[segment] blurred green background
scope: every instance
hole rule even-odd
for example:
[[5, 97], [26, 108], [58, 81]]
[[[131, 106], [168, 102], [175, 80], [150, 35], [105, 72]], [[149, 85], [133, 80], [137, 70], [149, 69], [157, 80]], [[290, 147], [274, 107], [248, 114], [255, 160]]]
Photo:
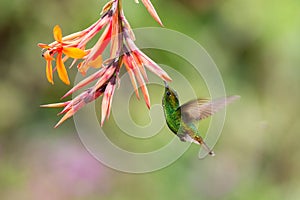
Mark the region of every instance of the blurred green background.
[[[55, 77], [55, 86], [48, 84], [45, 77], [44, 61], [36, 44], [40, 42], [50, 42], [52, 38], [52, 27], [59, 23], [65, 34], [85, 28], [96, 20], [101, 9], [106, 1], [58, 0], [49, 1], [19, 0], [0, 0], [0, 7], [0, 78], [0, 115], [0, 199], [10, 200], [19, 199], [47, 199], [51, 200], [70, 199], [106, 199], [110, 200], [157, 199], [284, 199], [300, 199], [300, 162], [299, 139], [300, 119], [298, 115], [299, 108], [300, 58], [300, 21], [299, 2], [295, 0], [282, 1], [278, 0], [158, 0], [153, 2], [166, 28], [179, 31], [191, 37], [203, 45], [216, 63], [223, 77], [228, 94], [238, 94], [242, 96], [241, 100], [228, 108], [225, 126], [220, 139], [215, 147], [216, 157], [202, 160], [197, 159], [198, 146], [192, 146], [181, 158], [171, 165], [161, 170], [146, 174], [128, 174], [115, 171], [100, 164], [85, 149], [79, 139], [74, 126], [73, 120], [69, 120], [56, 130], [52, 126], [57, 122], [56, 109], [40, 109], [39, 104], [57, 102], [69, 87], [65, 86]], [[133, 28], [157, 25], [141, 4], [135, 4], [133, 0], [124, 1], [125, 13]], [[163, 55], [156, 52], [146, 51], [149, 56], [157, 61], [165, 62], [184, 73], [184, 63], [174, 59], [166, 59]], [[163, 89], [158, 87], [155, 91], [150, 89], [152, 99], [160, 100]], [[199, 97], [207, 94], [201, 92], [203, 87], [192, 80]], [[164, 133], [171, 137], [169, 130], [165, 129]], [[142, 110], [144, 113], [132, 113], [143, 116], [146, 111]], [[145, 105], [134, 100], [133, 104]], [[111, 129], [112, 136], [117, 127]], [[74, 79], [75, 68], [71, 73]]]

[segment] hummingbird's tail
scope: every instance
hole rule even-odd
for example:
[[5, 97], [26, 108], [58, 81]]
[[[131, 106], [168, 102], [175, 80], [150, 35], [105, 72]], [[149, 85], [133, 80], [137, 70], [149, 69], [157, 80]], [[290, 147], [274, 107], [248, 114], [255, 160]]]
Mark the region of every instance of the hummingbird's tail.
[[214, 154], [213, 150], [211, 150], [201, 137], [197, 135], [196, 135], [192, 138], [195, 140], [201, 145], [202, 145], [204, 149], [208, 152], [209, 155], [214, 156], [215, 156], [215, 152]]

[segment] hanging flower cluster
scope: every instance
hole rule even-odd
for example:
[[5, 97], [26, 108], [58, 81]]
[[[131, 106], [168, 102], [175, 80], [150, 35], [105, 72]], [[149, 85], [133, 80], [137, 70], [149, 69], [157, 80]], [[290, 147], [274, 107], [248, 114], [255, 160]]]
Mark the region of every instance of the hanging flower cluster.
[[[119, 79], [120, 68], [124, 65], [129, 75], [137, 97], [139, 98], [138, 88], [140, 87], [145, 101], [148, 108], [150, 108], [150, 101], [146, 83], [148, 79], [145, 69], [146, 68], [160, 77], [163, 81], [172, 81], [166, 72], [140, 50], [137, 47], [134, 43], [135, 37], [131, 28], [123, 13], [122, 4], [122, 0], [112, 0], [103, 7], [101, 14], [100, 19], [89, 27], [83, 30], [63, 37], [61, 29], [58, 25], [54, 27], [53, 34], [55, 41], [49, 44], [44, 44], [40, 43], [37, 45], [43, 49], [43, 56], [46, 62], [46, 75], [49, 82], [53, 84], [53, 72], [57, 71], [59, 77], [64, 83], [69, 85], [70, 83], [66, 68], [64, 63], [71, 58], [73, 61], [69, 68], [76, 64], [79, 71], [84, 75], [90, 67], [99, 68], [97, 72], [87, 77], [72, 88], [61, 98], [64, 98], [72, 94], [76, 91], [95, 81], [97, 82], [91, 87], [87, 89], [70, 101], [59, 103], [44, 105], [41, 107], [64, 107], [60, 114], [65, 114], [55, 126], [56, 127], [72, 116], [85, 105], [103, 95], [101, 113], [101, 126], [109, 116], [114, 92]], [[150, 0], [141, 0], [153, 18], [162, 26], [161, 21], [156, 12]], [[92, 48], [86, 50], [86, 46], [94, 36], [102, 30], [104, 30], [98, 40]], [[110, 56], [103, 62], [102, 54], [110, 43]], [[53, 63], [56, 63], [53, 69]]]

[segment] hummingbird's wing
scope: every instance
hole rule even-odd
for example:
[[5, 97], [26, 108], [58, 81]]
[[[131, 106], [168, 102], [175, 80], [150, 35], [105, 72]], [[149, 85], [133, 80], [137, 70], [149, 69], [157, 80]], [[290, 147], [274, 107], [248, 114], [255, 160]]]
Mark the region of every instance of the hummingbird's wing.
[[192, 122], [204, 119], [212, 115], [224, 107], [228, 104], [240, 98], [240, 96], [234, 95], [236, 96], [231, 96], [213, 100], [201, 99], [193, 100], [186, 103], [177, 108], [181, 110], [182, 120], [186, 122], [186, 123], [191, 122]]

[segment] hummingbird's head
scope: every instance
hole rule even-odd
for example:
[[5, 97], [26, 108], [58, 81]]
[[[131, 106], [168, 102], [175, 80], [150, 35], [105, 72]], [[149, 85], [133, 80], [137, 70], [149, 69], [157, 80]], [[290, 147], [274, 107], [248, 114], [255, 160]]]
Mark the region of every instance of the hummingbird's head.
[[177, 92], [173, 89], [168, 86], [167, 82], [164, 81], [165, 86], [165, 90], [163, 98], [163, 105], [167, 105], [168, 104], [175, 108], [179, 106], [179, 102]]

